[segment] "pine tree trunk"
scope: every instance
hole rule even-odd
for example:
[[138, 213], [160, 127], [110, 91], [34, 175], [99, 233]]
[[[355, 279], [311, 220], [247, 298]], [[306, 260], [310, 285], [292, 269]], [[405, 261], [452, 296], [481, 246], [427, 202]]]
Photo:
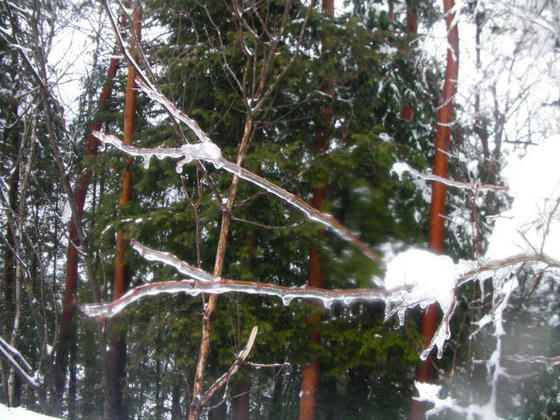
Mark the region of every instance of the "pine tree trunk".
[[[454, 0], [443, 0], [448, 35], [447, 64], [445, 76], [445, 81], [441, 99], [442, 104], [437, 113], [437, 130], [436, 134], [434, 167], [433, 172], [436, 176], [447, 178], [448, 172], [448, 166], [447, 153], [450, 147], [451, 127], [454, 120], [454, 98], [457, 91], [459, 48], [459, 37], [457, 25], [453, 25], [454, 14], [449, 12], [454, 8]], [[436, 253], [442, 253], [444, 249], [446, 185], [435, 181], [432, 185], [432, 196], [430, 226], [430, 249]], [[427, 309], [422, 320], [422, 330], [427, 345], [435, 333], [438, 315], [438, 308], [436, 304], [432, 304]], [[432, 377], [431, 361], [427, 360], [417, 369], [416, 380], [422, 382], [429, 382]], [[413, 400], [410, 418], [414, 420], [424, 418], [425, 406]]]
[[179, 385], [174, 385], [172, 389], [171, 413], [171, 420], [183, 420], [184, 418], [181, 405], [181, 400], [182, 390]]
[[237, 387], [236, 394], [239, 395], [233, 402], [233, 420], [244, 420], [249, 419], [250, 413], [250, 398], [251, 382], [249, 378], [245, 378]]
[[[313, 358], [303, 369], [300, 397], [300, 407], [299, 416], [300, 420], [309, 419], [314, 419], [316, 412], [316, 400], [319, 382], [319, 361]], [[309, 256], [309, 274], [308, 285], [312, 287], [323, 288], [324, 284], [323, 272], [319, 254], [316, 248], [311, 248]], [[328, 141], [323, 127], [329, 126], [332, 119], [332, 109], [328, 106], [324, 114], [324, 124], [320, 124], [315, 136], [314, 148], [319, 153], [323, 152], [328, 149]], [[323, 186], [312, 188], [312, 205], [316, 208], [320, 210], [322, 209], [327, 197], [327, 185], [328, 179], [323, 179]], [[313, 325], [311, 340], [315, 343], [320, 343], [320, 330], [321, 314], [318, 312], [314, 312], [306, 319], [306, 323]], [[330, 17], [334, 17], [334, 0], [323, 0], [322, 7], [324, 12]], [[331, 97], [334, 93], [334, 81], [332, 77], [328, 80], [326, 89], [322, 89]], [[333, 51], [329, 51], [329, 55], [332, 55]], [[315, 304], [312, 306], [319, 306]]]
[[[8, 133], [9, 141], [14, 158], [9, 181], [8, 201], [9, 213], [5, 236], [6, 240], [6, 245], [4, 248], [4, 268], [2, 282], [3, 302], [3, 316], [2, 318], [4, 325], [1, 332], [4, 337], [8, 337], [11, 333], [10, 328], [13, 324], [15, 315], [15, 284], [16, 256], [15, 254], [16, 244], [14, 232], [15, 226], [13, 220], [17, 215], [20, 168], [20, 160], [18, 155], [21, 139], [18, 126], [14, 124], [18, 121], [18, 104], [16, 101], [9, 112], [10, 117], [6, 125], [8, 127], [14, 125]], [[9, 402], [9, 384], [8, 386], [10, 368], [9, 364], [3, 360], [2, 363], [2, 369], [4, 386], [2, 388], [6, 393], [4, 397], [4, 401]], [[15, 51], [12, 55], [12, 62], [14, 69], [11, 75], [13, 80], [16, 78], [15, 69], [18, 68], [18, 56]]]
[[[61, 402], [65, 385], [69, 351], [75, 338], [75, 326], [73, 322], [75, 311], [73, 301], [78, 282], [78, 270], [79, 252], [78, 248], [81, 244], [78, 235], [77, 227], [72, 217], [69, 224], [69, 241], [67, 251], [65, 289], [63, 308], [61, 319], [55, 363], [55, 385], [57, 396], [57, 401]], [[92, 177], [92, 171], [87, 167], [79, 177], [73, 192], [73, 196], [76, 207], [78, 219], [82, 218], [87, 191]], [[110, 62], [106, 77], [106, 81], [98, 101], [97, 110], [100, 111], [104, 109], [112, 93], [113, 81], [116, 75], [120, 59], [113, 57]], [[88, 135], [86, 156], [93, 157], [97, 155], [98, 149], [98, 140], [93, 136], [93, 132], [101, 129], [101, 120], [92, 124]]]
[[[120, 420], [128, 418], [123, 400], [123, 390], [126, 371], [126, 332], [113, 326], [111, 337], [111, 345], [109, 363], [110, 400], [109, 407], [111, 420]], [[135, 130], [137, 94], [136, 77], [136, 71], [133, 65], [129, 64], [128, 69], [127, 87], [125, 101], [123, 143], [128, 145], [132, 144]], [[113, 290], [113, 300], [117, 299], [125, 293], [128, 287], [128, 277], [125, 254], [128, 247], [123, 227], [117, 233], [115, 266]], [[118, 206], [123, 207], [127, 205], [131, 199], [132, 189], [132, 176], [131, 167], [134, 159], [128, 158], [127, 163], [122, 175], [121, 194]], [[133, 13], [131, 25], [131, 44], [133, 57], [137, 54], [134, 47], [135, 43], [140, 41], [142, 12], [141, 6], [136, 4]]]
[[[417, 37], [418, 26], [417, 7], [417, 0], [407, 0], [406, 15], [406, 20], [408, 33], [411, 40]], [[414, 110], [408, 101], [404, 101], [402, 107], [400, 117], [402, 119], [409, 122], [414, 120]]]

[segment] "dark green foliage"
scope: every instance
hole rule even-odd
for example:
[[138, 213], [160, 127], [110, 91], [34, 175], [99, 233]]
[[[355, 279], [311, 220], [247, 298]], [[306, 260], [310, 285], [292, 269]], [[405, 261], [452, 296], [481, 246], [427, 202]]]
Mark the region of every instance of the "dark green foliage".
[[[311, 187], [329, 179], [328, 210], [373, 246], [394, 239], [410, 242], [421, 241], [425, 233], [417, 195], [411, 186], [398, 182], [388, 173], [394, 161], [405, 158], [422, 168], [433, 133], [425, 128], [433, 118], [431, 94], [409, 64], [405, 33], [389, 27], [386, 17], [369, 12], [367, 18], [357, 15], [330, 19], [313, 12], [304, 36], [300, 54], [255, 117], [255, 135], [244, 166], [310, 201]], [[313, 357], [319, 357], [322, 372], [319, 411], [320, 418], [364, 418], [375, 413], [392, 417], [406, 413], [420, 340], [412, 329], [403, 330], [384, 325], [382, 307], [364, 303], [349, 307], [337, 306], [323, 312], [321, 345], [309, 345], [310, 326], [304, 321], [313, 308], [304, 302], [284, 307], [278, 299], [233, 295], [220, 297], [212, 333], [211, 352], [206, 376], [208, 385], [230, 366], [254, 324], [260, 328], [252, 359], [262, 363], [290, 362], [290, 366], [276, 378], [276, 369], [244, 369], [243, 375], [252, 382], [252, 410], [260, 416], [292, 419], [297, 411], [300, 368]], [[169, 28], [168, 42], [150, 46], [154, 59], [166, 64], [160, 81], [167, 96], [198, 121], [229, 158], [234, 161], [248, 110], [234, 79], [224, 68], [224, 55], [233, 73], [241, 80], [246, 62], [231, 13], [218, 2], [206, 5], [213, 21], [196, 2], [156, 2], [153, 14]], [[200, 255], [202, 267], [211, 273], [219, 230], [220, 210], [207, 182], [193, 164], [178, 176], [173, 162], [152, 160], [149, 169], [134, 168], [134, 199], [116, 219], [116, 199], [120, 154], [111, 150], [94, 163], [104, 188], [94, 217], [97, 249], [103, 249], [104, 277], [111, 280], [113, 232], [122, 224], [128, 235], [151, 247], [171, 252], [190, 263], [197, 264], [195, 218], [201, 225]], [[302, 219], [301, 215], [248, 183], [240, 183], [225, 264], [224, 277], [299, 287], [307, 282], [308, 252], [312, 244], [319, 246], [329, 288], [371, 287], [371, 276], [380, 269], [335, 235], [318, 235], [319, 227]], [[119, 320], [128, 327], [128, 399], [132, 412], [169, 413], [169, 404], [159, 406], [155, 396], [168, 401], [175, 387], [180, 386], [183, 410], [187, 405], [200, 336], [201, 299], [165, 295], [138, 303]], [[155, 123], [139, 130], [136, 145], [146, 147], [180, 145], [176, 132], [151, 103], [141, 111]], [[292, 16], [284, 37], [293, 47], [282, 44], [270, 67], [272, 81], [290, 61], [306, 9], [296, 2], [289, 12]], [[157, 264], [149, 264], [130, 254], [130, 269], [134, 284], [179, 278], [174, 272]], [[398, 119], [405, 92], [415, 98], [416, 122], [408, 123]], [[319, 127], [327, 132], [331, 146], [324, 154], [316, 154], [312, 141]], [[279, 22], [284, 2], [261, 5], [271, 27]], [[221, 195], [226, 196], [231, 176], [207, 168]], [[322, 81], [335, 73], [335, 100], [321, 93]], [[247, 44], [261, 52], [268, 48], [244, 34]], [[324, 120], [325, 107], [333, 109], [333, 125]], [[219, 24], [224, 51], [220, 51], [220, 41], [212, 22]], [[268, 229], [246, 223], [243, 219], [273, 228]], [[274, 394], [282, 391], [282, 403]]]
[[[244, 167], [311, 202], [312, 188], [328, 183], [328, 201], [325, 209], [374, 247], [396, 240], [411, 243], [421, 242], [426, 234], [426, 208], [414, 186], [399, 181], [389, 173], [393, 162], [405, 159], [420, 169], [428, 164], [436, 95], [413, 64], [415, 56], [403, 27], [390, 23], [385, 14], [356, 7], [353, 14], [329, 19], [317, 10], [311, 11], [297, 58], [293, 56], [307, 11], [303, 4], [295, 1], [287, 11], [288, 22], [268, 69], [263, 106], [253, 114], [247, 96], [260, 92], [251, 81], [262, 73], [272, 43], [255, 12], [245, 12], [259, 37], [240, 31], [233, 11], [217, 0], [206, 3], [207, 11], [196, 1], [153, 1], [143, 12], [166, 34], [146, 47], [149, 60], [158, 67], [158, 84], [171, 101], [195, 119], [222, 150], [225, 157], [235, 161], [248, 114], [254, 119], [254, 133]], [[229, 294], [221, 297], [214, 319], [206, 378], [207, 387], [232, 365], [254, 324], [260, 329], [250, 360], [262, 363], [288, 362], [290, 366], [258, 369], [245, 367], [232, 381], [225, 398], [235, 398], [235, 389], [243, 379], [251, 382], [251, 413], [258, 418], [293, 418], [297, 416], [302, 366], [315, 357], [320, 361], [321, 377], [318, 418], [394, 418], [406, 414], [412, 392], [413, 372], [421, 342], [413, 324], [404, 330], [383, 322], [383, 308], [376, 304], [335, 305], [327, 311], [299, 301], [285, 307], [279, 299]], [[89, 126], [106, 63], [101, 62], [85, 82], [79, 109], [83, 117], [71, 129], [84, 135], [63, 145], [73, 177], [85, 166], [94, 172], [85, 219], [97, 282], [104, 300], [110, 300], [113, 275], [115, 233], [122, 227], [128, 240], [134, 238], [147, 246], [169, 252], [190, 263], [212, 273], [220, 225], [221, 211], [215, 192], [226, 198], [232, 177], [207, 165], [210, 180], [193, 164], [177, 175], [174, 161], [152, 159], [147, 169], [137, 160], [133, 167], [133, 200], [123, 208], [118, 207], [121, 174], [127, 158], [110, 147], [94, 159], [82, 158], [86, 146], [81, 141]], [[372, 287], [371, 277], [382, 269], [336, 235], [329, 234], [278, 199], [243, 181], [239, 186], [225, 262], [224, 278], [302, 287], [307, 281], [310, 248], [318, 249], [323, 262], [326, 288]], [[204, 299], [178, 295], [162, 295], [140, 301], [111, 322], [126, 331], [128, 345], [125, 399], [131, 418], [170, 418], [173, 409], [187, 410], [199, 343]], [[91, 420], [103, 416], [102, 358], [106, 356], [93, 320], [79, 319], [75, 365], [78, 371], [77, 416]], [[135, 147], [178, 147], [182, 140], [159, 107], [140, 92]], [[59, 257], [52, 298], [62, 297], [62, 247], [56, 238], [66, 228], [47, 204], [53, 197], [40, 195], [45, 186], [37, 184], [33, 193], [38, 216], [59, 227], [39, 239], [57, 244], [47, 258]], [[174, 270], [145, 261], [130, 250], [127, 255], [131, 286], [180, 278]], [[94, 116], [104, 122], [103, 131], [121, 136], [126, 79], [120, 72], [108, 109]], [[276, 33], [286, 6], [284, 0], [255, 4], [270, 33]], [[57, 179], [45, 148], [41, 148], [35, 174], [43, 180]], [[320, 344], [309, 344], [312, 326], [305, 321], [314, 310], [322, 313]], [[416, 114], [414, 123], [399, 119], [403, 100], [411, 102]], [[313, 144], [317, 130], [325, 132], [330, 148], [318, 154]], [[92, 302], [91, 286], [83, 280], [76, 295], [79, 302]], [[261, 58], [250, 69], [243, 45]], [[335, 97], [324, 94], [325, 81], [333, 77]], [[28, 355], [41, 346], [32, 341], [24, 351]], [[325, 120], [325, 109], [332, 109], [332, 121]], [[220, 391], [210, 404], [218, 403], [223, 395]], [[72, 401], [54, 410], [65, 411]], [[189, 140], [196, 139], [183, 127]]]

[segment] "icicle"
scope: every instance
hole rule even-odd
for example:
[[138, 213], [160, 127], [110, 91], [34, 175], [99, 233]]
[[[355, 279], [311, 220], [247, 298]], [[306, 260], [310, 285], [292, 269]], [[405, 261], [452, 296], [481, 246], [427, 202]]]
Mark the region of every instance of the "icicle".
[[293, 296], [283, 296], [281, 299], [284, 306], [289, 306], [291, 303], [293, 299]]
[[399, 324], [402, 328], [404, 326], [406, 309], [404, 308], [402, 308], [398, 310], [397, 313]]

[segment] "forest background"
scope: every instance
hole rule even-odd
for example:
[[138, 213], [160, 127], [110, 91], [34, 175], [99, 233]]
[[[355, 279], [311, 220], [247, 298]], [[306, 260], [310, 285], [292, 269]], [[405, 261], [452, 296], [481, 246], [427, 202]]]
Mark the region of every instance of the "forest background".
[[[14, 0], [0, 2], [0, 110], [2, 258], [2, 402], [72, 419], [179, 418], [421, 418], [426, 408], [445, 417], [553, 418], [559, 415], [558, 360], [560, 349], [557, 263], [548, 247], [558, 219], [555, 171], [542, 158], [542, 168], [553, 187], [549, 206], [540, 208], [544, 222], [513, 228], [533, 257], [492, 268], [496, 272], [454, 285], [454, 317], [442, 317], [452, 330], [442, 356], [421, 364], [423, 310], [432, 298], [397, 305], [398, 316], [386, 319], [387, 301], [383, 298], [353, 300], [343, 293], [325, 308], [315, 299], [257, 296], [259, 284], [328, 289], [391, 289], [382, 279], [391, 260], [410, 249], [427, 249], [430, 243], [431, 173], [438, 127], [447, 127], [451, 136], [445, 223], [445, 253], [455, 261], [485, 262], [518, 254], [495, 237], [499, 216], [518, 200], [507, 165], [542, 144], [559, 143], [558, 134], [560, 14], [555, 1], [474, 1], [454, 2], [388, 1], [348, 2], [335, 10], [333, 2], [263, 1], [158, 1], [135, 4]], [[224, 158], [289, 191], [349, 228], [333, 234], [332, 223], [317, 224], [274, 195], [200, 160], [177, 171], [175, 161], [126, 157], [122, 151], [100, 145], [94, 132], [112, 133], [139, 148], [178, 148], [185, 142], [202, 141], [198, 125], [219, 148]], [[184, 267], [155, 251], [144, 259], [127, 244], [132, 238], [150, 249], [164, 251], [215, 276], [247, 282], [252, 295], [237, 293], [193, 297], [186, 293], [154, 294], [107, 318], [86, 316], [75, 304], [109, 302], [138, 285], [184, 279]], [[421, 378], [421, 366], [430, 366], [429, 379], [443, 386], [444, 394], [420, 395], [433, 404], [414, 404], [415, 380]], [[436, 277], [441, 260], [400, 261], [410, 272]], [[444, 84], [458, 82], [448, 77], [449, 57], [460, 65], [458, 93], [445, 100]], [[455, 108], [451, 123], [442, 124], [437, 112], [452, 103]], [[461, 46], [448, 42], [453, 27], [460, 27]], [[186, 115], [198, 122], [193, 132], [184, 127]], [[528, 173], [539, 168], [526, 166], [526, 179], [546, 184]], [[416, 169], [402, 176], [402, 162]], [[533, 227], [543, 246], [534, 247]]]

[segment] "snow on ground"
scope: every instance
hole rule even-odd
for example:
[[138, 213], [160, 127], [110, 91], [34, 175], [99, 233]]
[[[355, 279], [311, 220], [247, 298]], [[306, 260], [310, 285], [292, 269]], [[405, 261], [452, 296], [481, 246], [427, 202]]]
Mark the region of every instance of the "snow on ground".
[[40, 414], [34, 412], [20, 407], [16, 408], [11, 408], [4, 405], [0, 404], [0, 419], [3, 420], [61, 420], [54, 417], [47, 416]]

